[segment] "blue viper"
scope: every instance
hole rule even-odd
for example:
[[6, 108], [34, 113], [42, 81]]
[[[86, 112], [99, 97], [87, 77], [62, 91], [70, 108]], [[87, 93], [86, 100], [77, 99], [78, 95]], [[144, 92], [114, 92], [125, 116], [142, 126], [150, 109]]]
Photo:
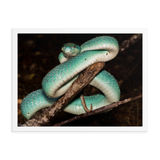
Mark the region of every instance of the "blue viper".
[[[23, 115], [28, 119], [34, 114], [42, 108], [49, 107], [55, 102], [64, 94], [68, 91], [72, 84], [78, 76], [78, 74], [90, 65], [97, 62], [106, 62], [113, 59], [117, 56], [119, 49], [118, 41], [114, 38], [109, 36], [101, 36], [92, 39], [79, 46], [73, 43], [67, 43], [62, 47], [62, 51], [59, 55], [59, 60], [61, 64], [60, 64], [47, 73], [47, 75], [43, 78], [42, 83], [42, 89], [37, 90], [32, 92], [26, 96], [23, 100], [21, 104], [21, 110]], [[115, 78], [107, 71], [103, 70], [89, 83], [104, 93], [90, 96], [84, 96], [85, 101], [87, 106], [91, 106], [89, 105], [92, 104], [94, 110], [103, 106], [110, 104], [114, 102], [119, 101], [120, 97], [120, 91], [119, 86]], [[79, 97], [71, 101], [63, 110], [66, 112], [78, 115], [86, 112]]]

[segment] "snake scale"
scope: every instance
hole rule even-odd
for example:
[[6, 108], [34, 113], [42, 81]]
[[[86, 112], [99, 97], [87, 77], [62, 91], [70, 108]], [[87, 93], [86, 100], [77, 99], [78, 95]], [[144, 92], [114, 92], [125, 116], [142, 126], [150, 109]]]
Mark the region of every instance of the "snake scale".
[[[101, 36], [92, 39], [86, 42], [79, 46], [73, 43], [67, 43], [62, 47], [62, 51], [59, 55], [60, 64], [47, 73], [47, 75], [43, 78], [42, 83], [42, 88], [32, 92], [26, 96], [23, 100], [21, 104], [21, 111], [25, 118], [30, 119], [30, 117], [38, 111], [43, 108], [51, 106], [55, 102], [64, 94], [65, 94], [75, 80], [78, 76], [78, 74], [90, 65], [97, 62], [106, 62], [113, 59], [117, 56], [119, 49], [118, 41], [114, 38], [109, 36]], [[90, 96], [84, 96], [85, 101], [87, 106], [89, 106], [92, 104], [93, 108], [91, 109], [93, 110], [114, 102], [119, 101], [120, 97], [120, 91], [119, 86], [115, 78], [107, 71], [103, 70], [90, 82], [90, 86], [91, 85], [99, 89], [103, 94], [98, 94]], [[78, 115], [86, 112], [83, 107], [80, 98], [78, 98], [71, 101], [63, 110], [66, 112]]]

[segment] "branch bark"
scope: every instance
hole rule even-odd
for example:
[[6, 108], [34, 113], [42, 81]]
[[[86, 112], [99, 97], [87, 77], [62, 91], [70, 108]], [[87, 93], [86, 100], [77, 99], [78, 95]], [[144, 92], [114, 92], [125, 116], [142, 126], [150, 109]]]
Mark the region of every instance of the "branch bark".
[[[63, 96], [55, 103], [50, 107], [48, 108], [43, 109], [39, 111], [29, 120], [24, 124], [20, 126], [44, 126], [48, 124], [51, 118], [52, 117], [61, 109], [69, 103], [84, 87], [89, 84], [92, 79], [97, 75], [104, 66], [106, 64], [103, 62], [99, 62], [90, 66], [82, 72], [78, 78], [64, 96]], [[124, 41], [120, 47], [120, 52], [124, 51], [126, 49], [138, 41], [142, 36], [141, 34], [137, 34], [132, 36], [127, 40]], [[100, 111], [94, 111], [84, 114], [84, 116], [88, 115], [91, 115], [102, 111], [98, 109]], [[119, 104], [119, 106], [121, 101], [115, 103], [117, 104]], [[106, 110], [106, 106], [102, 109]], [[82, 114], [80, 117], [81, 119], [83, 116]], [[113, 105], [112, 107], [114, 107]], [[76, 116], [78, 117], [80, 116]], [[108, 108], [107, 109], [108, 111]]]

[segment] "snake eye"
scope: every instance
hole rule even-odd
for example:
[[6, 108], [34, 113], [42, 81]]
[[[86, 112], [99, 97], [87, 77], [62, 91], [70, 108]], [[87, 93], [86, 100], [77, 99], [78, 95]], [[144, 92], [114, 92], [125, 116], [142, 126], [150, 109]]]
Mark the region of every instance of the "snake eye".
[[72, 48], [71, 46], [72, 49], [76, 47], [75, 44]]
[[63, 51], [65, 48], [65, 46], [63, 46], [62, 49]]

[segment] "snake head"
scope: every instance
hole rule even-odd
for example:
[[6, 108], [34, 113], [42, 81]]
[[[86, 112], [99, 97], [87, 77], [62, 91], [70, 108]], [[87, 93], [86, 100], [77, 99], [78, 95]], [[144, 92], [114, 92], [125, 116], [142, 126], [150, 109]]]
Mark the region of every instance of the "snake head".
[[66, 58], [71, 58], [79, 54], [81, 50], [80, 46], [73, 43], [68, 43], [64, 44], [64, 45], [61, 50], [62, 50], [63, 53]]

